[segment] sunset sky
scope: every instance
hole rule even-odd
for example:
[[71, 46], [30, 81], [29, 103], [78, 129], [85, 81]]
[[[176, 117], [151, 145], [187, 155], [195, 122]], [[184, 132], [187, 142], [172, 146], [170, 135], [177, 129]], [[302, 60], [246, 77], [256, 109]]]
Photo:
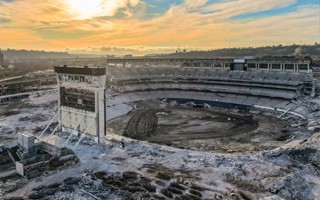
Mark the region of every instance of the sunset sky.
[[0, 0], [0, 48], [28, 49], [68, 51], [75, 53], [112, 53], [116, 54], [127, 53], [140, 54], [160, 52], [171, 52], [178, 48], [195, 49], [213, 49], [229, 47], [241, 47], [301, 43], [313, 44], [320, 41], [320, 11], [319, 0]]

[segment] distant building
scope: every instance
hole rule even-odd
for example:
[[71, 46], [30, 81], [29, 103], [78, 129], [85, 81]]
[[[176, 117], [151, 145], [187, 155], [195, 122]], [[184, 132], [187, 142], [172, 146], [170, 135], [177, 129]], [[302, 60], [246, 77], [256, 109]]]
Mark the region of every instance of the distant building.
[[134, 56], [132, 54], [128, 54], [123, 56], [125, 58], [132, 58]]
[[1, 50], [0, 48], [0, 66], [3, 66], [4, 64], [4, 55]]

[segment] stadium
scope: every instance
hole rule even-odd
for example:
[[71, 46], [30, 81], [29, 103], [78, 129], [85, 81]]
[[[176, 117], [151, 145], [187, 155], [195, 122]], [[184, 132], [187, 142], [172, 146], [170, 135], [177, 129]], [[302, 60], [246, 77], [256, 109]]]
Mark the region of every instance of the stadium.
[[[217, 64], [217, 60], [173, 60], [161, 62], [171, 62], [176, 65], [165, 67], [155, 63], [160, 61], [151, 59], [143, 62], [155, 62], [151, 66], [135, 67], [137, 60], [127, 60], [126, 65], [132, 65], [128, 67], [118, 66], [117, 62], [124, 63], [123, 60], [111, 60], [107, 72], [108, 79], [107, 102], [108, 109], [115, 110], [121, 105], [136, 102], [157, 99], [168, 104], [174, 102], [177, 108], [172, 107], [168, 110], [159, 105], [150, 109], [147, 105], [135, 114], [130, 113], [130, 117], [122, 117], [121, 120], [130, 121], [127, 127], [121, 127], [123, 133], [134, 138], [142, 138], [166, 144], [176, 143], [175, 146], [181, 146], [180, 141], [188, 146], [201, 146], [200, 149], [208, 149], [208, 145], [215, 149], [220, 149], [224, 145], [230, 146], [225, 142], [217, 145], [215, 138], [231, 137], [236, 135], [236, 140], [248, 140], [248, 135], [256, 134], [262, 130], [257, 131], [258, 124], [268, 126], [268, 122], [275, 125], [275, 129], [279, 132], [285, 128], [285, 123], [276, 123], [276, 119], [287, 118], [291, 116], [297, 120], [306, 120], [308, 115], [311, 111], [309, 107], [298, 101], [305, 97], [311, 97], [315, 95], [315, 87], [312, 72], [308, 67], [308, 61], [262, 60], [244, 60], [239, 59], [229, 60], [229, 63]], [[163, 128], [171, 126], [170, 131], [160, 134], [161, 130], [157, 131], [157, 124]], [[260, 114], [266, 111], [273, 113], [274, 117], [261, 118]], [[282, 139], [283, 134], [276, 134], [272, 140]], [[263, 133], [264, 137], [272, 135], [273, 130], [267, 133]], [[152, 137], [152, 132], [157, 132], [161, 135]], [[243, 113], [250, 113], [255, 112], [256, 117]], [[238, 138], [244, 132], [244, 138]], [[185, 119], [178, 119], [184, 115]], [[174, 119], [181, 122], [174, 123]], [[213, 114], [209, 111], [218, 111]], [[219, 122], [214, 122], [216, 117]], [[178, 131], [172, 126], [177, 126]], [[200, 112], [193, 108], [199, 108]], [[185, 67], [187, 62], [189, 66]], [[183, 107], [180, 105], [188, 105]], [[116, 123], [119, 130], [119, 125]]]

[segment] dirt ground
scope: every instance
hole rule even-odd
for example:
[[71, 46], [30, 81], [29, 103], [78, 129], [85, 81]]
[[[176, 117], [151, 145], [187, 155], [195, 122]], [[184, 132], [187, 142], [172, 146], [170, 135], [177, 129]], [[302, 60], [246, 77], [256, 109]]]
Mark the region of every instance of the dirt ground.
[[[193, 108], [189, 106], [168, 106], [164, 107], [154, 101], [145, 101], [143, 107], [138, 101], [136, 104], [137, 109], [132, 111], [129, 115], [122, 116], [112, 121], [107, 126], [116, 133], [122, 135], [129, 126], [135, 127], [154, 119], [149, 116], [142, 118], [143, 113], [149, 114], [152, 109], [157, 117], [156, 129], [150, 133], [145, 130], [140, 130], [141, 134], [135, 132], [135, 136], [129, 134], [128, 136], [137, 139], [141, 139], [153, 143], [187, 149], [214, 152], [237, 152], [256, 151], [272, 149], [280, 146], [289, 138], [293, 131], [289, 128], [291, 120], [280, 120], [273, 116], [267, 116], [259, 114], [247, 113], [243, 114], [235, 110], [220, 108]], [[141, 120], [139, 122], [128, 122], [136, 116], [140, 116]]]

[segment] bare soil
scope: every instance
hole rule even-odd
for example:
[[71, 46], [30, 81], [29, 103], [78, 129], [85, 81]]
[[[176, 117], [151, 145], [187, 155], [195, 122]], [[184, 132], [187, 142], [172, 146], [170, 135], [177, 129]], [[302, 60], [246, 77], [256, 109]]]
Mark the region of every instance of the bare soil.
[[[109, 123], [108, 127], [114, 130], [114, 132], [131, 138], [147, 141], [153, 143], [186, 149], [215, 152], [226, 152], [230, 153], [235, 152], [258, 151], [272, 149], [281, 145], [289, 138], [290, 134], [286, 128], [291, 124], [288, 121], [280, 120], [274, 117], [259, 115], [248, 113], [246, 114], [234, 112], [234, 110], [218, 108], [193, 108], [184, 106], [168, 107], [158, 107], [158, 109], [150, 109], [147, 107], [138, 109], [125, 116], [122, 116]], [[154, 101], [151, 106], [155, 106]]]

